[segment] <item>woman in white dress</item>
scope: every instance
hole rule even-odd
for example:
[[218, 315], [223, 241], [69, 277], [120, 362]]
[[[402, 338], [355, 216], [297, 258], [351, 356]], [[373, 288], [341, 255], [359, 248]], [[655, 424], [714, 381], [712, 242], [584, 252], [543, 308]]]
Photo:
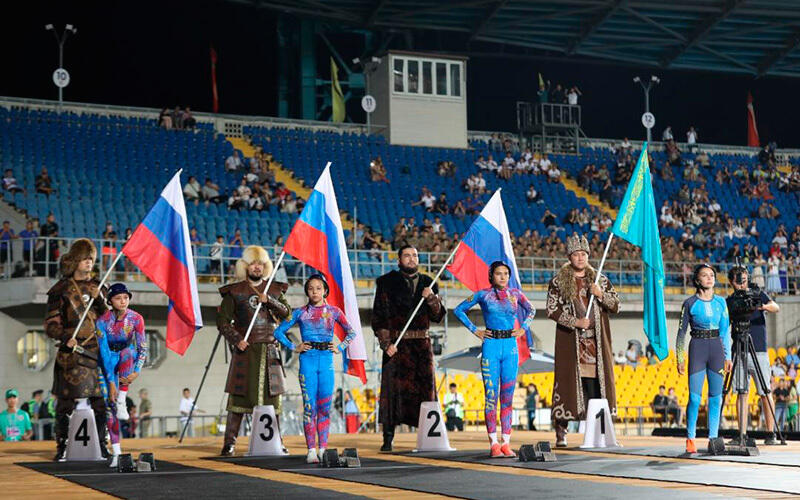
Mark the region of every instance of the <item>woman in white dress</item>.
[[779, 270], [780, 260], [776, 255], [772, 255], [768, 261], [768, 269], [766, 287], [767, 293], [776, 294], [781, 293], [782, 289], [780, 281]]

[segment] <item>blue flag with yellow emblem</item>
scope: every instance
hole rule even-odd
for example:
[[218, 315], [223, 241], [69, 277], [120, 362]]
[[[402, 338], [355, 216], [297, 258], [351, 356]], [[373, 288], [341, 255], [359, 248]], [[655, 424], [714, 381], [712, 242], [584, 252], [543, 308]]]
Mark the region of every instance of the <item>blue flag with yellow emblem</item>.
[[611, 230], [613, 234], [640, 248], [644, 267], [643, 293], [644, 307], [643, 321], [645, 334], [659, 359], [664, 360], [668, 355], [668, 340], [664, 300], [664, 282], [665, 278], [657, 216], [647, 151], [647, 143], [645, 142], [615, 222]]

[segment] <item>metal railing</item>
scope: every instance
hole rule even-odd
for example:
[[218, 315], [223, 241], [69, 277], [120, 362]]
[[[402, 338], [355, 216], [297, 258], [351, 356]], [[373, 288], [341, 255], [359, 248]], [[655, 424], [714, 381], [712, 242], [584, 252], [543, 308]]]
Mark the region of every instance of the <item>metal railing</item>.
[[[38, 276], [48, 276], [54, 278], [58, 276], [58, 258], [65, 253], [76, 238], [52, 238], [41, 237], [33, 239], [17, 239], [12, 242], [22, 242], [23, 251], [3, 252], [5, 260], [0, 263], [0, 279], [5, 280]], [[234, 265], [246, 245], [212, 244], [195, 244], [193, 248], [194, 262], [199, 282], [226, 282], [234, 278]], [[352, 249], [349, 253], [352, 273], [355, 280], [375, 278], [397, 268], [396, 251]], [[565, 258], [518, 256], [516, 261], [523, 286], [544, 285], [563, 265]], [[606, 260], [603, 271], [617, 288], [624, 286], [640, 286], [643, 282], [643, 263], [639, 260]], [[679, 288], [679, 294], [693, 293], [694, 287], [691, 281], [692, 263], [665, 261], [665, 286]], [[94, 239], [98, 250], [97, 271], [103, 274], [125, 243], [115, 240]], [[301, 262], [287, 255], [278, 278], [286, 278], [290, 282], [302, 282], [315, 271]], [[112, 275], [112, 279], [143, 281], [148, 280], [129, 260], [122, 257]], [[436, 273], [450, 254], [442, 252], [420, 252], [420, 268], [425, 272]], [[792, 274], [785, 273], [781, 275], [782, 293], [798, 294], [800, 287], [800, 270]], [[732, 264], [725, 262], [712, 263], [721, 277]], [[729, 292], [729, 284], [721, 278], [717, 286], [720, 293]], [[266, 246], [273, 257], [281, 252], [281, 246]], [[448, 273], [444, 273], [442, 279], [446, 281], [453, 279]], [[7, 248], [7, 242], [0, 242], [0, 250]], [[764, 273], [764, 281], [769, 279]]]

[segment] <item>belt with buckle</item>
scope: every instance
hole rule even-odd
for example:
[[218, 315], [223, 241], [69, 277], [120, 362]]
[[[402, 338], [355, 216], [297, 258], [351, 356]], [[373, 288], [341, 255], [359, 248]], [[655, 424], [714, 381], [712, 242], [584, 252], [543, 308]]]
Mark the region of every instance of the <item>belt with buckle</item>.
[[499, 339], [510, 338], [514, 335], [513, 334], [514, 330], [508, 329], [510, 330], [496, 330], [488, 329], [487, 331], [491, 333], [491, 338]]
[[719, 329], [711, 329], [707, 330], [697, 329], [693, 329], [691, 332], [691, 337], [694, 338], [706, 339], [719, 337], [720, 331]]
[[325, 351], [326, 350], [330, 350], [331, 344], [331, 342], [307, 342], [311, 347], [313, 349]]

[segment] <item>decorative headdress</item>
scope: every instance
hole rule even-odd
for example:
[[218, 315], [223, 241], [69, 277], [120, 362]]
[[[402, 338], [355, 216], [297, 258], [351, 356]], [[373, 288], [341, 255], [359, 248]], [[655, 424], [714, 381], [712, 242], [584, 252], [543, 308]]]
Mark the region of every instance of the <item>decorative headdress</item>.
[[268, 276], [272, 273], [273, 265], [271, 261], [267, 250], [260, 246], [253, 245], [245, 248], [242, 256], [236, 263], [236, 279], [243, 280], [247, 278], [247, 267], [254, 262], [261, 262], [264, 266], [264, 276]]
[[589, 243], [585, 236], [579, 236], [576, 234], [567, 238], [567, 254], [570, 255], [577, 251], [585, 251], [588, 255], [590, 252]]

